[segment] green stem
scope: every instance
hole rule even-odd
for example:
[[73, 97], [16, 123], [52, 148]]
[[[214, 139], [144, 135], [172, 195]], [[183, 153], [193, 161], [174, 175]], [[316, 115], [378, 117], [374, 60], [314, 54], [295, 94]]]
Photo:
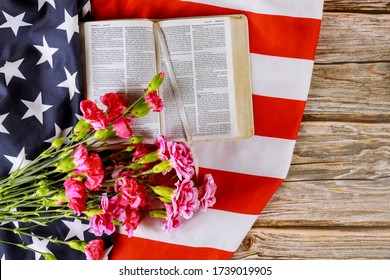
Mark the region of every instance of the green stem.
[[[41, 239], [47, 240], [53, 243], [58, 244], [62, 244], [67, 245], [68, 243], [68, 242], [52, 238], [40, 236], [38, 235], [29, 233], [22, 230], [18, 228], [17, 229], [13, 229], [4, 227], [0, 227], [0, 231], [1, 230], [12, 232], [15, 234], [20, 234], [31, 237], [35, 237]], [[3, 240], [0, 240], [0, 242], [3, 242]]]
[[[122, 114], [122, 115], [126, 116], [135, 105], [142, 100], [145, 96], [146, 95], [143, 95], [141, 96], [126, 109]], [[115, 120], [117, 119], [113, 120], [113, 123]], [[118, 116], [117, 118], [119, 118]]]
[[[21, 175], [27, 170], [32, 167], [36, 164], [39, 163], [40, 160], [43, 159], [46, 154], [50, 154], [54, 148], [50, 147], [49, 148], [45, 150], [33, 160], [27, 165], [25, 167], [19, 168], [8, 177], [4, 178], [4, 179], [7, 183], [8, 179], [15, 177], [14, 178], [20, 177], [19, 176]], [[3, 180], [1, 182], [3, 185]]]
[[35, 249], [29, 247], [23, 244], [20, 244], [11, 242], [4, 240], [0, 240], [1, 243], [3, 243], [19, 247], [26, 250], [31, 251], [35, 253], [37, 253], [41, 255], [45, 256], [47, 253], [39, 251]]

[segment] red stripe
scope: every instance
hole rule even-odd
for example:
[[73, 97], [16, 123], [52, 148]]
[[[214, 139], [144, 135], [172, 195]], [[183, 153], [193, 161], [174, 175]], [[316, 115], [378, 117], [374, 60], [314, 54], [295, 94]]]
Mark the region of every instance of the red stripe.
[[253, 96], [255, 135], [262, 136], [296, 140], [299, 130], [306, 103], [306, 101], [294, 100], [256, 95]]
[[196, 3], [186, 2], [182, 2], [178, 0], [145, 0], [141, 1], [137, 0], [132, 1], [126, 0], [106, 1], [108, 0], [93, 0], [92, 5], [92, 12], [96, 20], [119, 18], [154, 18], [152, 19], [183, 17], [234, 14], [244, 14], [248, 17], [250, 38], [250, 46], [251, 52], [260, 54], [314, 60], [315, 53], [320, 29], [321, 20], [317, 19], [302, 18], [283, 16], [260, 14], [238, 10]]
[[115, 260], [211, 260], [230, 259], [234, 252], [232, 252], [211, 248], [200, 247], [200, 248], [167, 243], [134, 237], [129, 238], [125, 235], [120, 234], [116, 234], [114, 238], [114, 246], [110, 254], [110, 259]]
[[[212, 174], [218, 187], [216, 195], [217, 201], [213, 208], [216, 209], [245, 214], [258, 215], [266, 205], [283, 180], [257, 176], [228, 172], [225, 171], [200, 168], [200, 177], [208, 173]], [[115, 260], [174, 260], [178, 259], [183, 260], [211, 260], [230, 259], [234, 252], [227, 251], [213, 248], [187, 246], [168, 243], [135, 237], [129, 238], [125, 235], [116, 233], [114, 241], [115, 245], [111, 252], [110, 259]]]
[[284, 180], [282, 179], [278, 179], [230, 172], [219, 170], [200, 168], [200, 175], [211, 173], [217, 185], [217, 190], [216, 194], [217, 200], [213, 208], [215, 209], [238, 213], [244, 214], [259, 215], [274, 193]]

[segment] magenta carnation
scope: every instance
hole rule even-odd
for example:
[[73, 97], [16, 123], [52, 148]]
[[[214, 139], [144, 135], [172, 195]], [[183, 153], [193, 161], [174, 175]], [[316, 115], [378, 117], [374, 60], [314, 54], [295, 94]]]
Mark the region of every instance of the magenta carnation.
[[141, 218], [141, 216], [136, 209], [127, 208], [126, 211], [126, 217], [123, 223], [124, 228], [128, 235], [128, 237], [132, 237], [133, 235], [134, 230], [135, 230], [140, 222]]
[[114, 121], [113, 126], [115, 132], [118, 137], [126, 139], [130, 138], [132, 134], [132, 132], [131, 128], [129, 124], [130, 123], [132, 119], [124, 116], [120, 116], [119, 118]]
[[80, 108], [83, 114], [83, 118], [86, 120], [91, 123], [91, 124], [95, 130], [104, 129], [108, 127], [109, 121], [106, 114], [105, 114], [103, 110], [99, 109], [98, 107], [93, 101], [89, 100], [82, 100], [80, 104]]
[[104, 175], [103, 166], [100, 158], [98, 154], [94, 153], [93, 153], [88, 157], [87, 164], [88, 168], [89, 169], [84, 172], [87, 177], [85, 184], [86, 188], [94, 191], [99, 190], [102, 185], [104, 177]]
[[84, 171], [88, 170], [88, 166], [85, 164], [88, 158], [88, 152], [85, 146], [81, 144], [75, 148], [72, 156], [77, 170]]
[[86, 208], [85, 204], [88, 198], [88, 196], [85, 192], [85, 187], [83, 183], [79, 181], [70, 178], [66, 180], [65, 180], [64, 184], [66, 197], [69, 199], [68, 205], [74, 212], [79, 214], [83, 212]]
[[138, 207], [146, 205], [146, 199], [148, 195], [145, 186], [139, 183], [133, 178], [123, 177], [115, 182], [115, 189], [121, 192], [123, 199], [127, 201], [130, 208], [135, 209], [139, 208]]
[[183, 181], [179, 181], [175, 184], [177, 188], [176, 192], [172, 199], [172, 207], [169, 209], [167, 209], [168, 216], [174, 216], [177, 214], [181, 216], [186, 219], [191, 218], [193, 214], [199, 207], [198, 190], [194, 186], [193, 180], [185, 179]]
[[97, 236], [101, 236], [105, 233], [109, 235], [113, 233], [115, 231], [115, 227], [113, 223], [113, 219], [114, 217], [113, 213], [109, 211], [110, 210], [110, 201], [105, 194], [104, 196], [103, 194], [101, 201], [101, 209], [105, 212], [101, 214], [97, 214], [92, 217], [89, 224], [90, 226], [90, 231]]
[[101, 239], [96, 239], [89, 242], [84, 249], [85, 249], [85, 252], [87, 260], [100, 260], [102, 257], [102, 255], [104, 247], [104, 241]]
[[158, 155], [161, 160], [166, 160], [170, 158], [168, 150], [168, 143], [167, 139], [165, 135], [159, 135], [157, 138], [156, 144], [158, 149]]
[[[167, 218], [165, 218], [163, 226], [164, 227], [164, 231], [170, 234], [172, 230], [181, 227], [182, 224], [180, 220], [179, 219], [179, 215], [175, 214], [174, 216], [172, 212], [171, 214], [166, 213], [168, 214]], [[172, 209], [171, 204], [166, 204], [167, 213], [169, 210], [167, 209]]]
[[92, 217], [89, 224], [90, 226], [90, 231], [97, 236], [101, 236], [105, 233], [109, 235], [110, 235], [115, 231], [115, 227], [113, 223], [113, 219], [112, 215], [108, 213], [103, 213], [105, 214], [97, 214]]
[[150, 93], [145, 96], [145, 101], [149, 106], [152, 111], [157, 112], [161, 112], [164, 106], [163, 107], [163, 103], [161, 99], [158, 95], [156, 90]]
[[172, 166], [175, 170], [179, 180], [193, 178], [195, 171], [192, 165], [193, 165], [194, 161], [192, 155], [190, 147], [184, 143], [168, 142], [167, 145], [170, 157], [170, 161]]
[[216, 200], [215, 195], [217, 187], [211, 174], [206, 174], [202, 185], [199, 190], [200, 208], [203, 212], [207, 210], [207, 208], [211, 207], [215, 204]]
[[109, 122], [120, 116], [126, 109], [128, 105], [127, 100], [120, 96], [119, 94], [110, 92], [100, 97], [101, 102], [107, 107], [108, 118]]
[[99, 190], [102, 184], [104, 177], [103, 165], [99, 156], [97, 153], [91, 153], [89, 156], [87, 149], [81, 144], [76, 147], [74, 152], [72, 156], [74, 162], [76, 166], [75, 167], [74, 174], [83, 174], [86, 176], [85, 187], [89, 190]]

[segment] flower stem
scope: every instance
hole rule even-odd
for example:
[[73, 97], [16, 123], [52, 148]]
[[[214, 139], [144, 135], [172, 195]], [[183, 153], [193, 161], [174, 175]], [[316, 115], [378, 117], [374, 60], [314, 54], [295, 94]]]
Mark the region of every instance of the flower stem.
[[[37, 253], [47, 258], [48, 253], [42, 252], [35, 249], [29, 247], [23, 244], [20, 244], [4, 240], [0, 240], [1, 243], [4, 243], [10, 245], [16, 246], [21, 248], [25, 250], [31, 251], [35, 253]], [[56, 259], [54, 255], [53, 254], [51, 259]]]
[[[47, 237], [41, 236], [23, 231], [23, 229], [17, 228], [18, 229], [13, 229], [4, 227], [0, 227], [0, 231], [1, 230], [12, 232], [16, 234], [21, 234], [26, 236], [33, 237], [46, 240], [53, 243], [58, 244], [68, 245], [68, 242], [64, 241], [54, 238]], [[4, 242], [4, 240], [0, 240], [0, 242], [2, 242], [7, 243], [7, 241]], [[28, 246], [27, 248], [21, 247], [25, 249], [29, 248]], [[9, 243], [7, 244], [11, 244], [13, 243]], [[41, 252], [36, 251], [39, 253]], [[14, 242], [13, 244], [15, 244]], [[16, 245], [18, 245], [17, 243]]]

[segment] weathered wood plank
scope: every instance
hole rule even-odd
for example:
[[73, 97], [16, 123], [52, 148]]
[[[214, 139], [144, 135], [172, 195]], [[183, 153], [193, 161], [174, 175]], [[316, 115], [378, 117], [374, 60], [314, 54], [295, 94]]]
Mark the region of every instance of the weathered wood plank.
[[232, 259], [361, 259], [390, 258], [390, 78], [390, 2], [369, 0], [347, 1], [325, 0], [324, 13], [310, 92], [289, 175], [263, 211]]
[[[384, 63], [354, 63], [323, 65], [314, 64], [311, 86], [305, 111], [305, 115], [325, 115], [367, 115], [367, 120], [373, 115], [390, 115], [390, 62]], [[390, 37], [389, 39], [389, 54], [390, 52]], [[361, 120], [365, 120], [362, 116]]]
[[390, 12], [390, 2], [387, 0], [342, 0], [344, 1], [336, 0], [324, 0], [324, 11], [358, 11], [363, 12], [368, 11], [383, 12]]
[[281, 186], [259, 216], [255, 224], [257, 226], [300, 226], [304, 227], [323, 226], [390, 226], [390, 178], [383, 178], [375, 180], [335, 180], [324, 181], [286, 182]]
[[332, 13], [324, 12], [316, 55], [316, 63], [352, 62], [390, 61], [390, 14], [371, 14], [349, 13]]
[[390, 228], [286, 228], [271, 228], [259, 227], [251, 230], [232, 258], [235, 259], [390, 259]]
[[332, 179], [359, 180], [365, 179], [370, 180], [387, 177], [390, 173], [390, 123], [374, 123], [314, 122], [303, 122], [301, 126], [294, 152], [291, 169], [286, 181], [328, 180]]
[[257, 221], [255, 225], [286, 226], [370, 226], [390, 226], [390, 123], [379, 123], [303, 122], [296, 145], [289, 173], [285, 181], [265, 208]]

